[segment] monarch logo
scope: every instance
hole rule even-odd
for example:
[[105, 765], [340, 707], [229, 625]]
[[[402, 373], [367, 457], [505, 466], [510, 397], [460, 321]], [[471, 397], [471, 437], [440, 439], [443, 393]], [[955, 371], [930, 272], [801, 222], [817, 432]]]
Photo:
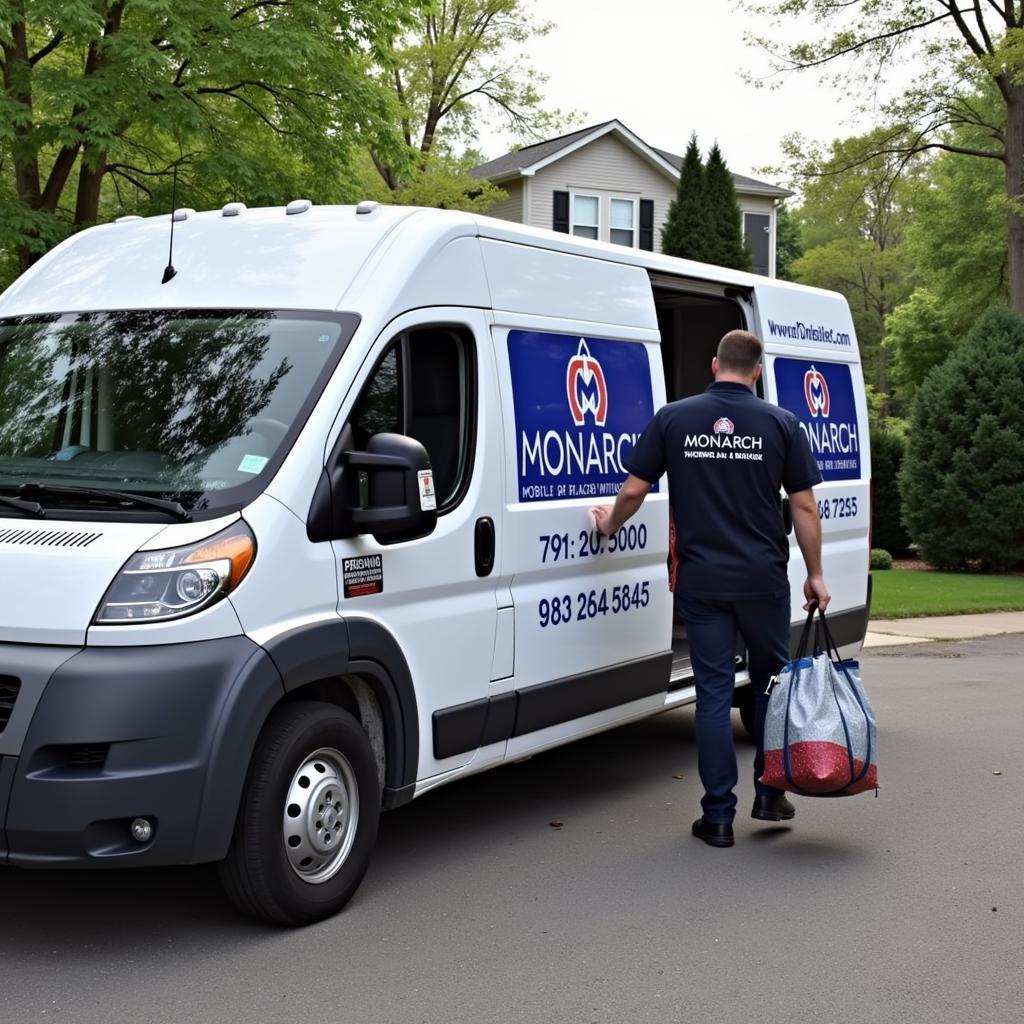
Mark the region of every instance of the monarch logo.
[[726, 417], [722, 417], [714, 423], [713, 430], [715, 434], [726, 434], [731, 435], [735, 432], [735, 427], [732, 421]]
[[828, 419], [830, 408], [830, 397], [828, 387], [824, 376], [813, 366], [804, 374], [804, 396], [812, 417], [816, 417], [820, 414], [823, 419]]
[[591, 355], [584, 339], [580, 338], [578, 352], [569, 360], [566, 381], [568, 403], [571, 415], [576, 426], [584, 426], [587, 414], [591, 414], [595, 425], [601, 428], [605, 425], [608, 413], [608, 395], [606, 382], [600, 363]]

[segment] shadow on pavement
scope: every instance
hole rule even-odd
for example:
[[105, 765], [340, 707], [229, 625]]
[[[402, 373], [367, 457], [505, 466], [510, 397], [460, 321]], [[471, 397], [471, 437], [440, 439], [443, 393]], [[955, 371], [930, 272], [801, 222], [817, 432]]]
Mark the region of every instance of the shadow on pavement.
[[[569, 827], [587, 813], [624, 804], [627, 798], [649, 790], [653, 802], [670, 795], [687, 822], [690, 806], [699, 813], [692, 709], [682, 709], [629, 725], [442, 788], [382, 817], [377, 850], [367, 879], [379, 898], [401, 884], [420, 884], [453, 856], [472, 858], [497, 837], [520, 837], [559, 820]], [[213, 947], [272, 938], [282, 932], [237, 915], [222, 895], [213, 865], [193, 867], [81, 871], [0, 868], [0, 905], [4, 927], [0, 932], [0, 959], [9, 954], [20, 960], [37, 952], [53, 955], [69, 949], [102, 957], [143, 953], [190, 942]], [[753, 748], [735, 721], [736, 747], [741, 764], [749, 763]]]

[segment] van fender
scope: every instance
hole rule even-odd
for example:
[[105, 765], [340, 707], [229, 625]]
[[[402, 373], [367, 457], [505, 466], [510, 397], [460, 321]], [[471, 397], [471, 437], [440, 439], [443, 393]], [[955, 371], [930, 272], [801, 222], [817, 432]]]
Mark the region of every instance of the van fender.
[[414, 793], [419, 752], [418, 709], [411, 674], [398, 642], [386, 628], [376, 621], [357, 615], [298, 627], [281, 634], [263, 646], [280, 672], [286, 694], [312, 682], [348, 675], [356, 675], [366, 680], [379, 703], [384, 723], [387, 758], [382, 806], [386, 809], [398, 806], [411, 800]]

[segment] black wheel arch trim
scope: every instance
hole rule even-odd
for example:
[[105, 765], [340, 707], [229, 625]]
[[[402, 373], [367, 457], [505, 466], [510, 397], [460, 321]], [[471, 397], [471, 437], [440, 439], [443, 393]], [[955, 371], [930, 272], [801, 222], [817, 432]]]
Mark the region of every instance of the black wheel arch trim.
[[286, 693], [310, 683], [335, 676], [358, 675], [367, 681], [380, 703], [388, 752], [383, 800], [384, 807], [395, 807], [410, 800], [416, 781], [419, 753], [419, 726], [416, 696], [408, 664], [396, 639], [386, 628], [376, 621], [357, 615], [295, 627], [265, 643], [264, 648], [279, 670]]

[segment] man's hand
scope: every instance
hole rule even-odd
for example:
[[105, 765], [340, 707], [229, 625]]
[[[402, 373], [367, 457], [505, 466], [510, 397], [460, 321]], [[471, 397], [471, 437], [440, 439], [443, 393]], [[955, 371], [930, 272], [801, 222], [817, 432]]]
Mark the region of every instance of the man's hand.
[[592, 512], [598, 532], [605, 536], [610, 536], [624, 524], [640, 507], [653, 484], [630, 474], [620, 488], [614, 504], [594, 507]]
[[611, 530], [613, 505], [596, 506], [592, 510], [596, 528], [599, 533], [605, 536], [609, 536], [615, 531]]
[[804, 584], [804, 594], [806, 601], [803, 607], [805, 611], [809, 611], [812, 603], [816, 601], [821, 612], [826, 610], [831, 598], [822, 576], [808, 576]]

